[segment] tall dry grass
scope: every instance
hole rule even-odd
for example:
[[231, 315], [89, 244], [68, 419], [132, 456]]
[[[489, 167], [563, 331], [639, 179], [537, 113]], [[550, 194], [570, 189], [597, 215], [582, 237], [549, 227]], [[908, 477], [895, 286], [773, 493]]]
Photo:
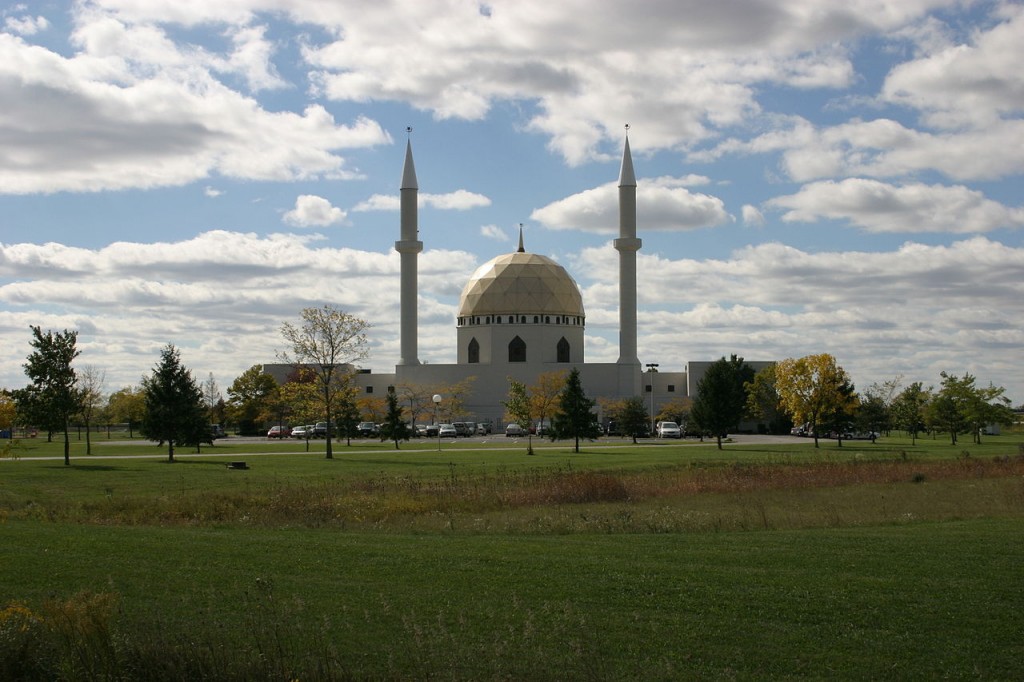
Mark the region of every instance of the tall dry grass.
[[[1004, 479], [1024, 487], [1024, 456], [983, 459], [967, 456], [952, 460], [918, 461], [825, 461], [814, 463], [742, 463], [702, 466], [689, 465], [639, 472], [611, 473], [572, 469], [499, 469], [490, 473], [459, 473], [454, 466], [446, 477], [380, 476], [356, 480], [324, 480], [314, 483], [279, 483], [226, 490], [162, 495], [156, 498], [124, 495], [79, 503], [57, 501], [5, 510], [7, 517], [123, 525], [206, 525], [237, 524], [271, 527], [290, 526], [360, 528], [394, 530], [461, 529], [484, 526], [488, 529], [524, 530], [531, 527], [521, 521], [556, 511], [562, 518], [576, 506], [618, 510], [622, 519], [637, 508], [664, 504], [678, 509], [699, 508], [710, 498], [733, 499], [733, 505], [760, 498], [764, 504], [807, 497], [817, 491], [899, 484]], [[618, 524], [628, 532], [651, 531], [651, 521]], [[689, 527], [678, 519], [665, 529]]]

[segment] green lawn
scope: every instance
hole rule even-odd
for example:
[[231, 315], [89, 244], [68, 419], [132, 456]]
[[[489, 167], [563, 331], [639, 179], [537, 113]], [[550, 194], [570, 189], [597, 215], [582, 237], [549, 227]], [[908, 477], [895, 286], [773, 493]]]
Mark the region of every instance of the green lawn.
[[[520, 449], [399, 450], [366, 441], [326, 462], [322, 453], [254, 454], [252, 445], [216, 446], [214, 457], [183, 457], [174, 465], [158, 459], [74, 455], [68, 468], [42, 445], [0, 463], [0, 610], [0, 678], [33, 650], [18, 627], [16, 603], [42, 619], [26, 631], [55, 648], [35, 679], [100, 677], [111, 670], [134, 679], [423, 679], [816, 679], [1020, 679], [1023, 650], [1024, 481], [1018, 436], [1002, 436], [980, 446], [929, 441], [813, 447], [729, 446], [721, 453], [711, 446], [596, 447], [574, 456], [564, 444], [529, 457]], [[224, 463], [245, 458], [251, 469], [232, 472]]]

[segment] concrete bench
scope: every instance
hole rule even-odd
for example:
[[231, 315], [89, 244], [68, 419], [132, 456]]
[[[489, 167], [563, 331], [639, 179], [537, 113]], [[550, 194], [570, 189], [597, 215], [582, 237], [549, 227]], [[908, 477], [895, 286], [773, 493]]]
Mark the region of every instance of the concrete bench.
[[234, 461], [227, 464], [227, 468], [232, 469], [241, 470], [248, 469], [247, 463], [244, 461]]

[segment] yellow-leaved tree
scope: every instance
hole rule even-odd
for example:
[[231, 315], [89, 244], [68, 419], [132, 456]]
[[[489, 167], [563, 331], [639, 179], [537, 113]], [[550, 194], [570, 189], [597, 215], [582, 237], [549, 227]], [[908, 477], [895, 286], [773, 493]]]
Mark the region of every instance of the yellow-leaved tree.
[[796, 359], [790, 358], [780, 361], [775, 367], [776, 388], [782, 407], [797, 424], [806, 424], [813, 435], [817, 448], [820, 427], [834, 420], [837, 415], [851, 414], [856, 407], [857, 401], [849, 376], [831, 354], [816, 354]]

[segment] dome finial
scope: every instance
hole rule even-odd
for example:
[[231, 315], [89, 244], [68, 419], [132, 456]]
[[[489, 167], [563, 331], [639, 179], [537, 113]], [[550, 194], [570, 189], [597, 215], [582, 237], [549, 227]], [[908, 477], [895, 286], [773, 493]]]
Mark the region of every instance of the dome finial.
[[523, 224], [519, 222], [519, 236], [518, 253], [525, 253], [524, 243], [523, 236]]

